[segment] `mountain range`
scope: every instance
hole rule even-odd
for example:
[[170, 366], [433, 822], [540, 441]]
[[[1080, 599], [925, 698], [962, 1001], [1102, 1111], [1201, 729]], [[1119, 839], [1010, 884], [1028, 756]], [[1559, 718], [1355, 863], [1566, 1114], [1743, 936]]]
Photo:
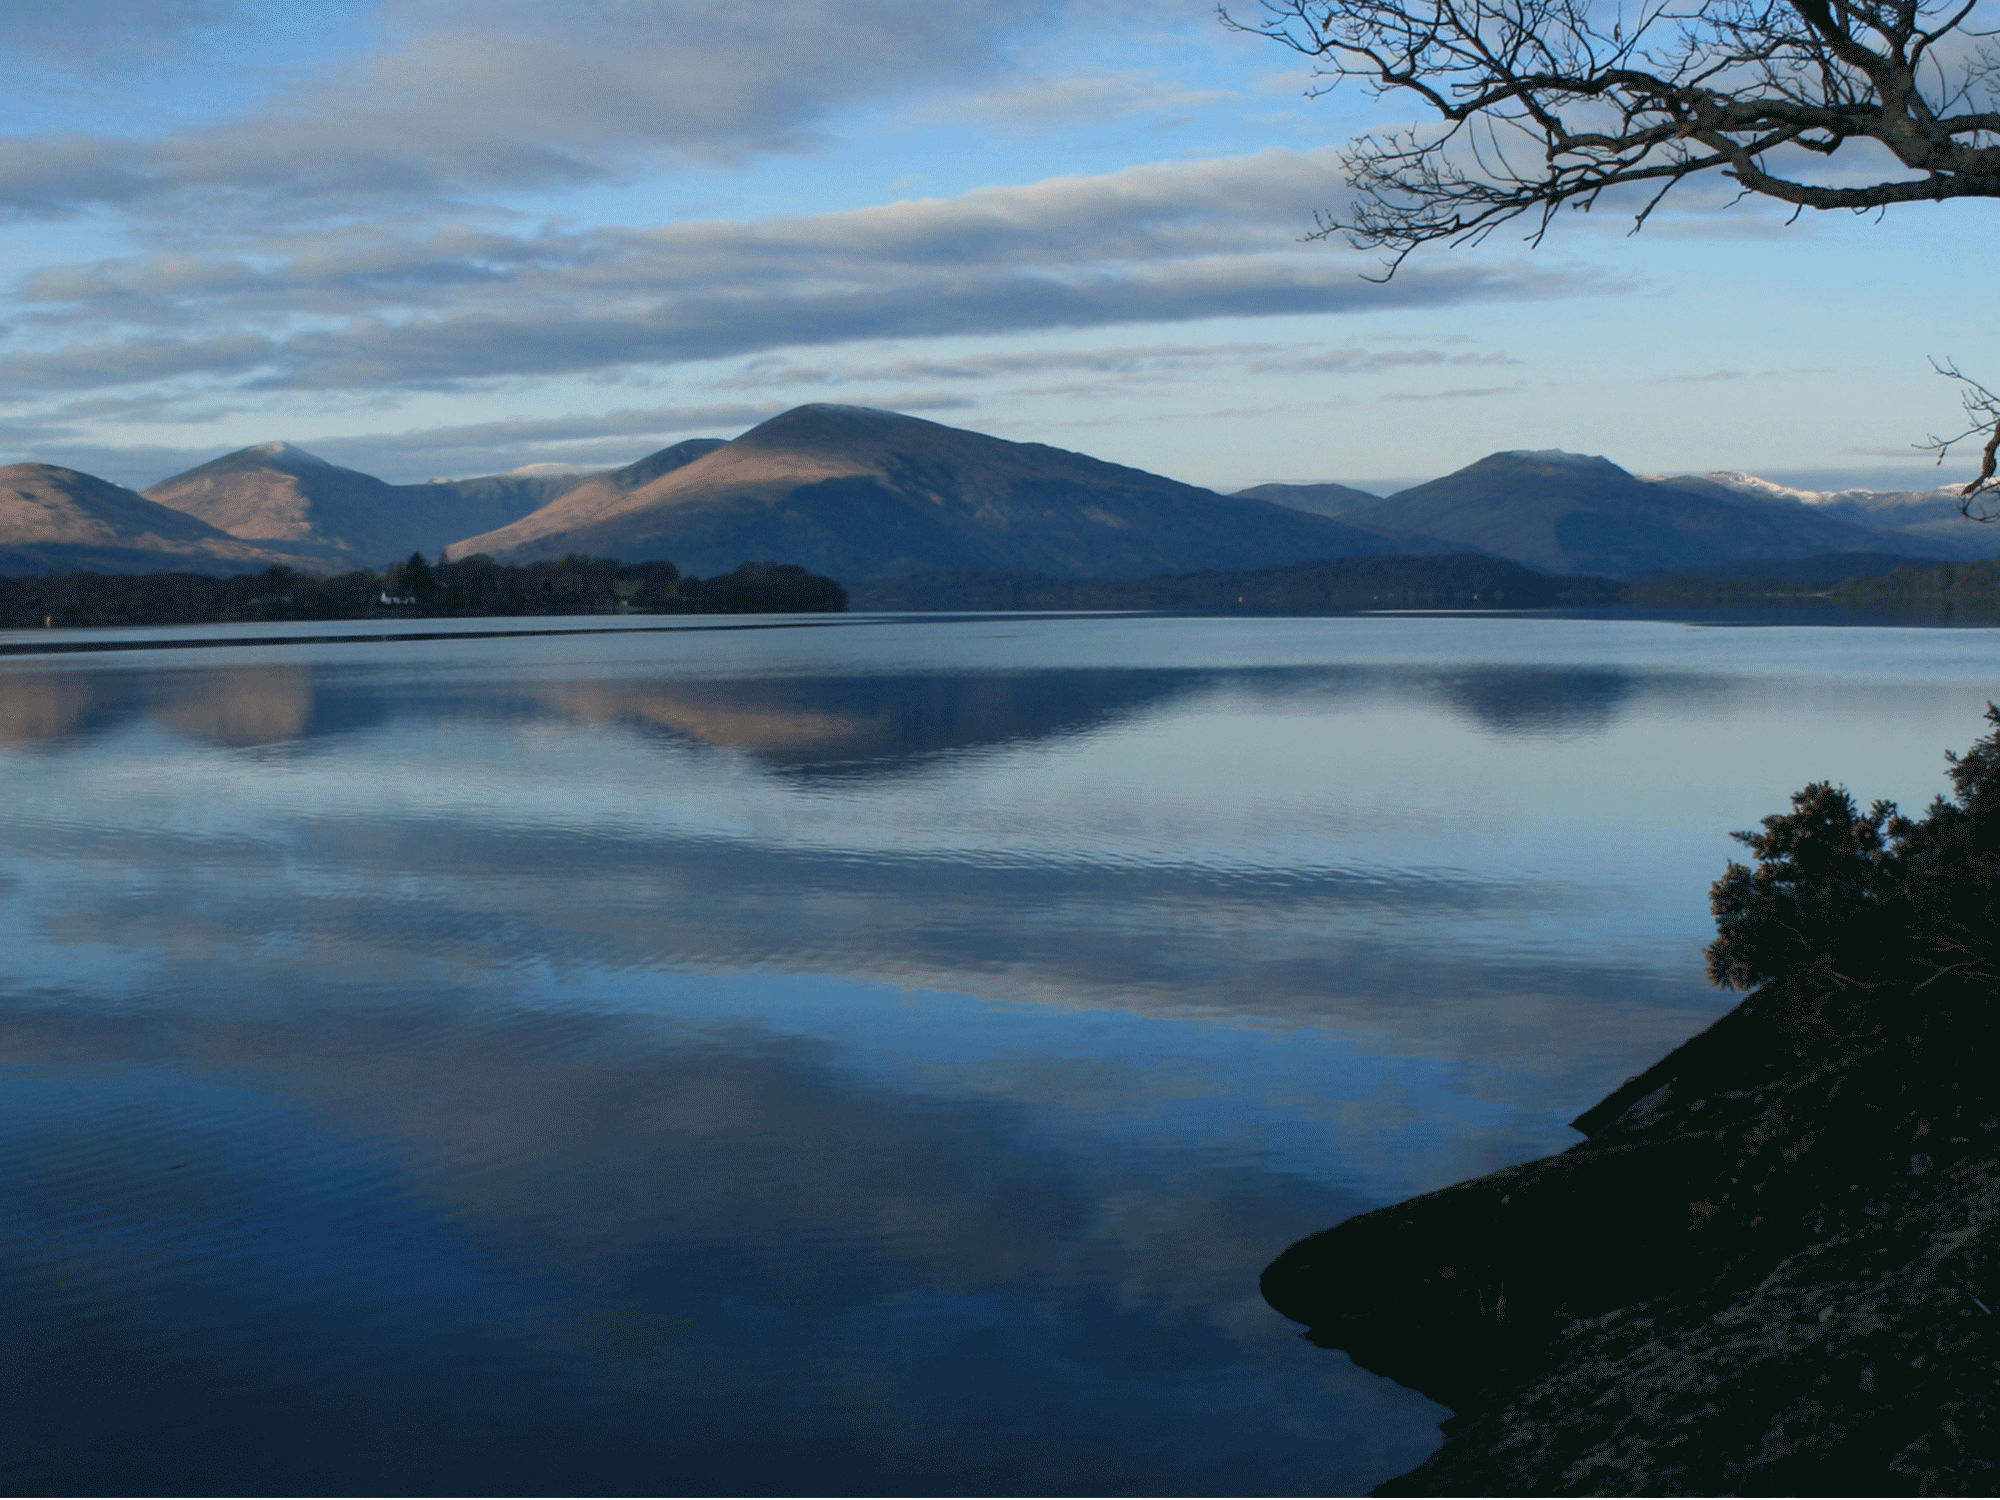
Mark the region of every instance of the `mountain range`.
[[530, 561], [578, 552], [636, 561], [669, 557], [690, 574], [719, 574], [746, 560], [778, 559], [856, 583], [963, 569], [1111, 579], [1218, 569], [1252, 569], [1339, 557], [1479, 552], [1550, 572], [1626, 577], [1861, 553], [1920, 559], [1990, 558], [2000, 536], [1964, 519], [1949, 493], [1802, 492], [1744, 474], [1636, 475], [1603, 458], [1552, 451], [1496, 453], [1441, 478], [1384, 496], [1337, 484], [1264, 484], [1230, 496], [1042, 444], [1014, 442], [884, 410], [816, 403], [779, 414], [733, 440], [688, 439], [620, 468], [592, 473], [532, 471], [397, 486], [278, 441], [239, 450], [135, 492], [72, 470], [31, 463], [0, 468], [0, 572], [192, 570], [227, 574], [281, 563], [322, 572], [381, 566], [414, 552]]
[[505, 475], [397, 486], [360, 471], [337, 466], [283, 441], [242, 449], [159, 482], [143, 492], [145, 498], [194, 517], [237, 538], [316, 557], [338, 567], [377, 566], [413, 552], [435, 553], [459, 537], [513, 521], [575, 486], [583, 475]]
[[1756, 488], [1702, 476], [1639, 478], [1604, 458], [1557, 451], [1514, 451], [1492, 454], [1447, 476], [1339, 512], [1348, 524], [1431, 535], [1549, 572], [1630, 578], [1652, 573], [1698, 570], [1710, 564], [1782, 560], [1835, 552], [1886, 552], [1912, 557], [1965, 559], [1992, 556], [2000, 539], [1954, 513], [1958, 531], [1936, 527], [1931, 507], [1920, 512], [1926, 531], [1893, 529], [1880, 523], [1903, 513], [1890, 503], [1869, 512], [1870, 521]]
[[1059, 577], [1133, 577], [1194, 567], [1253, 567], [1318, 557], [1451, 551], [1443, 541], [1376, 527], [1357, 527], [1253, 498], [1231, 497], [1046, 445], [1009, 441], [912, 417], [860, 407], [813, 403], [784, 413], [624, 494], [589, 482], [518, 522], [453, 544], [453, 557], [485, 552], [507, 561], [530, 561], [576, 551], [625, 557], [670, 556], [686, 570], [708, 574], [749, 558], [780, 558], [841, 579], [879, 579], [947, 568], [1041, 571]]
[[0, 574], [15, 575], [75, 570], [117, 573], [181, 570], [214, 573], [248, 572], [276, 564], [311, 568], [317, 559], [285, 547], [266, 547], [247, 542], [180, 510], [153, 502], [126, 488], [76, 470], [37, 462], [0, 466]]

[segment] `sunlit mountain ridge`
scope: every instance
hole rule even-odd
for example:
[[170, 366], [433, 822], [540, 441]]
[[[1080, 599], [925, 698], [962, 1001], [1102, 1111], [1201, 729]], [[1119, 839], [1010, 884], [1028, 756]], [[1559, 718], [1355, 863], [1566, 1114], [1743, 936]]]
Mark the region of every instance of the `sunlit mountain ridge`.
[[0, 469], [0, 572], [184, 570], [229, 573], [280, 563], [321, 572], [380, 567], [414, 552], [526, 562], [575, 554], [673, 560], [688, 574], [722, 573], [746, 560], [779, 560], [855, 582], [964, 570], [1114, 579], [1358, 557], [1479, 552], [1549, 573], [1628, 577], [1854, 554], [1929, 560], [1990, 558], [2000, 538], [1962, 516], [1950, 492], [1805, 491], [1736, 471], [1671, 476], [1634, 474], [1603, 457], [1554, 451], [1507, 451], [1386, 497], [1337, 483], [1260, 485], [1231, 496], [1048, 445], [1012, 441], [890, 411], [820, 403], [787, 410], [732, 440], [689, 438], [612, 471], [532, 470], [400, 486], [329, 462], [289, 442], [267, 442], [224, 455], [136, 493], [77, 472], [28, 463]]

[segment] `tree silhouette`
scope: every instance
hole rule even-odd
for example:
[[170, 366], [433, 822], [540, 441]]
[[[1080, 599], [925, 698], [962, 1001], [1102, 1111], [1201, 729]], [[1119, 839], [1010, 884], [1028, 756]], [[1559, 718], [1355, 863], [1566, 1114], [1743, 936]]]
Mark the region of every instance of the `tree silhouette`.
[[413, 552], [402, 568], [402, 581], [404, 589], [421, 603], [430, 601], [438, 593], [438, 583], [433, 571], [420, 552]]

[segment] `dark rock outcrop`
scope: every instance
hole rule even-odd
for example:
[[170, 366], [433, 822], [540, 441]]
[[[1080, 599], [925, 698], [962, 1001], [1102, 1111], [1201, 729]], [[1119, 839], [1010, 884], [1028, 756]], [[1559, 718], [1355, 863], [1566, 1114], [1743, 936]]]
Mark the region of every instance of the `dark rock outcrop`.
[[1587, 1140], [1567, 1151], [1355, 1218], [1292, 1246], [1265, 1271], [1264, 1293], [1277, 1310], [1310, 1326], [1308, 1336], [1455, 1408], [1440, 1452], [1382, 1494], [1992, 1494], [2000, 1481], [2000, 991], [1993, 961], [2000, 868], [2000, 735], [1952, 763], [1959, 794], [1914, 823], [1881, 806], [1864, 818], [1833, 788], [1810, 787], [1757, 840], [1759, 869], [1733, 868], [1713, 891], [1723, 936], [1709, 952], [1716, 972], [1760, 981], [1739, 1006], [1576, 1119]]

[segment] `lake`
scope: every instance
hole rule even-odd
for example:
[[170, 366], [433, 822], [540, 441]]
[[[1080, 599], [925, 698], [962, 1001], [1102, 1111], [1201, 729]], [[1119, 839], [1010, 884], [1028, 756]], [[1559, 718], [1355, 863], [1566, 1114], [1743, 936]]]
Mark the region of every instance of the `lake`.
[[1357, 1494], [1423, 1458], [1445, 1410], [1307, 1343], [1257, 1296], [1256, 1274], [1288, 1242], [1354, 1213], [1574, 1142], [1565, 1121], [1733, 1003], [1702, 977], [1708, 890], [1746, 828], [1817, 778], [1920, 808], [2000, 692], [1999, 631], [1610, 614], [1226, 619], [1013, 616], [738, 618], [437, 623], [438, 640], [360, 641], [383, 625], [0, 634], [0, 1085], [0, 1322], [5, 1322], [0, 1481], [10, 1493]]

